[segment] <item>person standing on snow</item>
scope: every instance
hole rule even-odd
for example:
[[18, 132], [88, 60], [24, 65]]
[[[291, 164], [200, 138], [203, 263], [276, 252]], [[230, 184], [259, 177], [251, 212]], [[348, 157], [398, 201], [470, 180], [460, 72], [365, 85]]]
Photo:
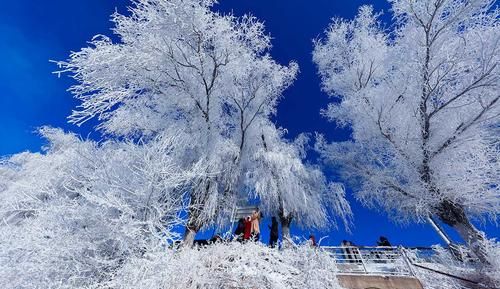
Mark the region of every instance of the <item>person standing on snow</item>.
[[243, 240], [245, 240], [245, 241], [250, 239], [252, 232], [252, 221], [251, 216], [247, 216], [244, 220], [244, 225]]
[[271, 248], [274, 248], [276, 246], [279, 236], [278, 227], [278, 223], [276, 217], [272, 217], [272, 221], [271, 226], [268, 226], [270, 230], [270, 239], [269, 244]]
[[238, 221], [237, 227], [234, 233], [235, 237], [236, 240], [240, 242], [244, 241], [243, 240], [245, 228], [245, 220], [244, 218], [240, 218]]
[[308, 241], [309, 246], [314, 248], [315, 247], [317, 246], [316, 239], [314, 235], [310, 235]]
[[260, 220], [262, 216], [260, 211], [257, 207], [253, 212], [251, 216], [251, 230], [252, 240], [254, 241], [258, 241], [260, 238]]

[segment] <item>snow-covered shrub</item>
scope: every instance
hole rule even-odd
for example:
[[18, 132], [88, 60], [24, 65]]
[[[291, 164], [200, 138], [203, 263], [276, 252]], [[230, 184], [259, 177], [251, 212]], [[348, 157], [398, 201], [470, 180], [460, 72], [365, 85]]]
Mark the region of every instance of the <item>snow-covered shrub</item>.
[[25, 288], [35, 289], [58, 288], [183, 288], [338, 288], [334, 260], [328, 256], [305, 246], [282, 251], [271, 249], [260, 244], [248, 243], [217, 244], [203, 249], [170, 249], [167, 244], [180, 237], [172, 227], [184, 224], [179, 213], [187, 208], [185, 192], [191, 183], [205, 177], [206, 168], [200, 165], [187, 168], [178, 164], [174, 155], [175, 147], [185, 142], [171, 137], [158, 137], [145, 143], [107, 141], [102, 143], [81, 140], [76, 136], [53, 128], [40, 131], [49, 142], [43, 153], [22, 153], [3, 160], [0, 166], [0, 288], [12, 289]]
[[182, 186], [196, 178], [198, 169], [181, 170], [169, 154], [178, 141], [171, 138], [158, 138], [144, 145], [127, 142], [107, 142], [100, 144], [89, 141], [83, 141], [71, 134], [66, 134], [59, 130], [43, 129], [42, 133], [50, 141], [45, 153], [23, 153], [4, 160], [0, 166], [0, 288], [82, 288], [111, 280], [116, 271], [130, 258], [155, 250], [165, 245], [165, 240], [179, 237], [170, 229], [182, 221], [177, 214], [182, 205]]
[[236, 288], [280, 289], [341, 288], [337, 281], [335, 260], [326, 254], [306, 246], [281, 251], [267, 247], [259, 243], [253, 243], [241, 244], [237, 242], [230, 243], [219, 243], [199, 249], [188, 249], [160, 251], [150, 253], [138, 258], [130, 259], [117, 274], [115, 280], [106, 285], [112, 288], [129, 289], [143, 288], [154, 289], [189, 289], [202, 288], [206, 289], [225, 288], [229, 289]]

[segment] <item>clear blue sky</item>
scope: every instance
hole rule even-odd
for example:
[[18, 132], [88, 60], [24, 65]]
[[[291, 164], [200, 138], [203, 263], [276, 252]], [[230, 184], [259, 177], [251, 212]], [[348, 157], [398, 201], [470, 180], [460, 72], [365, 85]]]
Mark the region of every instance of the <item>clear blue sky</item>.
[[[0, 132], [0, 156], [28, 150], [39, 151], [43, 142], [33, 131], [39, 126], [48, 125], [59, 127], [96, 139], [100, 135], [92, 130], [96, 122], [87, 124], [81, 128], [67, 124], [66, 119], [77, 103], [66, 90], [73, 82], [67, 77], [57, 78], [52, 72], [58, 68], [48, 60], [65, 60], [70, 52], [80, 50], [96, 34], [111, 35], [110, 14], [117, 10], [124, 13], [129, 2], [124, 0], [52, 0], [48, 1], [32, 0], [0, 0]], [[274, 38], [271, 53], [276, 60], [284, 64], [294, 59], [299, 63], [301, 72], [296, 82], [287, 92], [279, 107], [276, 119], [277, 124], [288, 129], [290, 138], [302, 132], [319, 132], [325, 134], [330, 141], [349, 139], [349, 132], [337, 129], [319, 115], [319, 110], [328, 104], [328, 98], [320, 89], [320, 83], [311, 59], [312, 40], [320, 35], [334, 16], [352, 18], [361, 4], [371, 4], [378, 10], [384, 10], [384, 20], [390, 22], [389, 4], [383, 0], [222, 0], [215, 8], [223, 12], [233, 11], [236, 15], [251, 13], [265, 22], [267, 30]], [[387, 236], [393, 244], [416, 245], [427, 245], [439, 243], [439, 239], [430, 226], [413, 224], [403, 227], [395, 225], [383, 214], [364, 208], [350, 197], [355, 217], [355, 225], [350, 236], [343, 230], [315, 234], [319, 236], [329, 235], [328, 243], [337, 244], [343, 239], [349, 239], [360, 245], [373, 245], [380, 234]], [[492, 237], [500, 237], [500, 230], [492, 224], [477, 224]], [[295, 228], [292, 232], [306, 235], [310, 233]]]

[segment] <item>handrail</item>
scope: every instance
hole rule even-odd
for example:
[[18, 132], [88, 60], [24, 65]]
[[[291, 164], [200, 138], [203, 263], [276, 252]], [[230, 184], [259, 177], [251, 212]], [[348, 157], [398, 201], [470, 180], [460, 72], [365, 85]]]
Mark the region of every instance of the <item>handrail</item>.
[[[341, 274], [353, 275], [383, 275], [417, 277], [417, 268], [427, 270], [452, 278], [486, 288], [479, 282], [458, 276], [432, 268], [423, 265], [428, 261], [433, 263], [433, 258], [427, 253], [434, 252], [434, 248], [423, 247], [419, 247], [369, 246], [320, 246], [319, 249], [331, 255], [336, 260], [338, 272]], [[425, 263], [418, 264], [423, 261]]]
[[386, 275], [407, 276], [415, 276], [414, 272], [402, 247], [384, 246], [321, 246], [320, 249], [325, 252], [330, 254], [336, 261], [340, 272], [346, 274]]
[[477, 285], [481, 285], [479, 282], [471, 280], [458, 276], [435, 269], [424, 266], [420, 264], [418, 264], [411, 262], [412, 265], [426, 270], [439, 274], [452, 278], [458, 279], [459, 280], [464, 281]]

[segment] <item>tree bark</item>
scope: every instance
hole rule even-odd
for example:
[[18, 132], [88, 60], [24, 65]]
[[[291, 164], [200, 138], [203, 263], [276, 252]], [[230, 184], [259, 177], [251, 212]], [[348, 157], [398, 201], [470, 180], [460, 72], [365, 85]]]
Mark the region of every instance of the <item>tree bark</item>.
[[185, 247], [192, 247], [194, 243], [195, 237], [197, 233], [197, 231], [193, 228], [189, 228], [191, 227], [187, 226], [184, 233], [182, 246]]
[[280, 215], [280, 221], [282, 229], [282, 243], [284, 248], [291, 247], [292, 243], [291, 235], [290, 232], [290, 225], [292, 221], [292, 216], [285, 216], [281, 214]]
[[460, 236], [466, 243], [469, 248], [472, 252], [482, 263], [487, 265], [491, 263], [488, 260], [488, 251], [487, 253], [485, 234], [476, 228], [470, 221], [465, 212], [464, 207], [449, 200], [444, 200], [439, 205], [437, 214], [441, 221], [455, 229]]
[[199, 211], [193, 208], [192, 207], [189, 211], [189, 215], [187, 225], [186, 223], [185, 231], [184, 233], [182, 246], [185, 247], [192, 247], [194, 243], [195, 237], [197, 233], [201, 228], [202, 227], [199, 223], [198, 221], [200, 213]]

